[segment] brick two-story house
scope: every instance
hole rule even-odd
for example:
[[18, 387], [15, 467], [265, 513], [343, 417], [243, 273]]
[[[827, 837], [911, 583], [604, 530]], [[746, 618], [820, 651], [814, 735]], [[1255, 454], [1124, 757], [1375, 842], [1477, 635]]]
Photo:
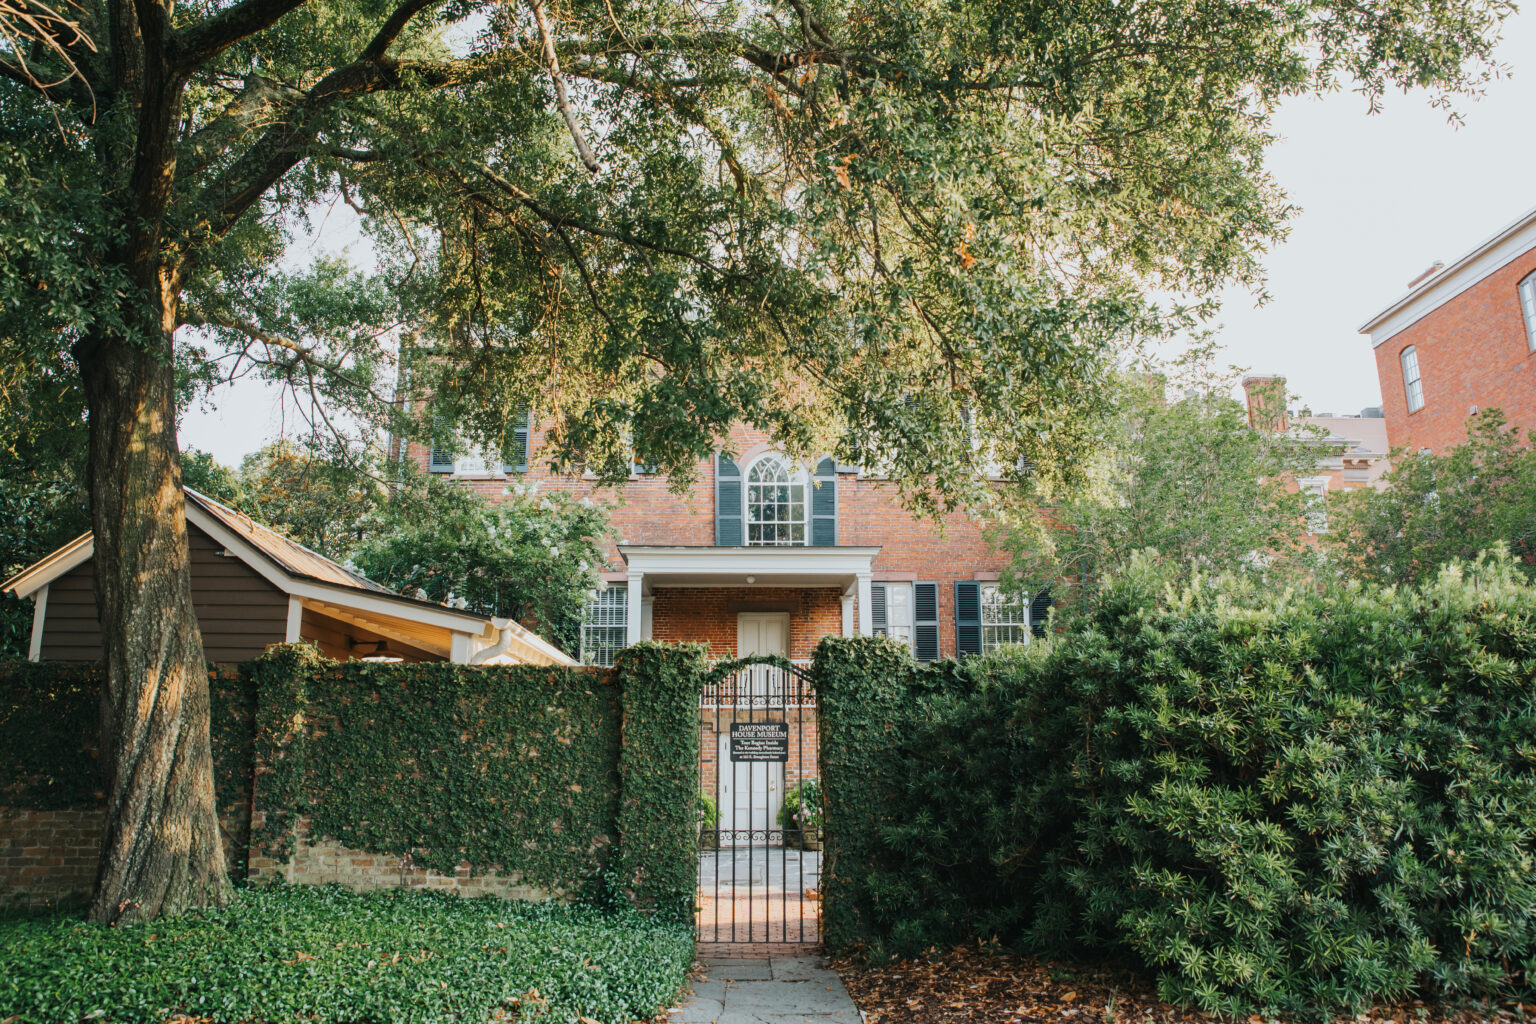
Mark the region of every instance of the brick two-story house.
[[1536, 427], [1536, 209], [1531, 210], [1446, 267], [1437, 265], [1409, 285], [1409, 291], [1363, 325], [1360, 332], [1368, 334], [1375, 353], [1391, 447], [1441, 452], [1466, 440], [1466, 420], [1487, 408], [1501, 408], [1511, 423], [1527, 430]]
[[[674, 494], [664, 477], [636, 471], [619, 493], [601, 486], [590, 476], [553, 474], [540, 454], [545, 432], [537, 423], [515, 429], [506, 462], [412, 444], [405, 458], [496, 500], [514, 485], [619, 503], [611, 519], [619, 538], [609, 553], [603, 589], [593, 596], [583, 625], [582, 661], [607, 665], [624, 646], [644, 639], [705, 642], [713, 659], [777, 653], [803, 665], [823, 636], [885, 635], [909, 644], [915, 658], [926, 661], [1028, 641], [1043, 625], [1051, 600], [1045, 587], [1029, 600], [1004, 600], [997, 581], [1007, 557], [986, 542], [979, 522], [953, 514], [940, 523], [916, 519], [901, 507], [891, 482], [820, 455], [803, 465], [788, 457], [759, 432], [738, 427], [724, 450], [699, 465], [696, 485], [685, 495]], [[717, 802], [719, 818], [711, 843], [737, 847], [785, 843], [780, 814], [786, 792], [818, 773], [815, 701], [799, 680], [748, 669], [702, 701], [700, 785]], [[734, 755], [732, 725], [763, 726], [769, 722], [784, 728], [787, 747], [774, 763], [754, 763]]]
[[734, 455], [721, 452], [699, 466], [698, 482], [687, 495], [674, 494], [664, 477], [637, 472], [619, 492], [600, 487], [591, 476], [553, 474], [539, 455], [545, 432], [537, 425], [516, 430], [511, 464], [411, 444], [405, 456], [425, 471], [447, 476], [495, 501], [511, 483], [619, 503], [611, 519], [620, 538], [610, 551], [604, 590], [594, 596], [583, 633], [583, 661], [606, 664], [625, 645], [644, 639], [706, 642], [715, 658], [777, 652], [797, 661], [808, 659], [820, 638], [829, 635], [888, 635], [908, 642], [919, 661], [978, 652], [1009, 642], [1024, 642], [1042, 623], [1050, 601], [1044, 590], [1031, 601], [1009, 602], [999, 594], [997, 580], [1007, 558], [985, 540], [979, 522], [958, 513], [939, 523], [916, 519], [900, 506], [890, 482], [822, 456], [800, 465], [773, 447], [762, 433], [738, 427], [729, 438]]

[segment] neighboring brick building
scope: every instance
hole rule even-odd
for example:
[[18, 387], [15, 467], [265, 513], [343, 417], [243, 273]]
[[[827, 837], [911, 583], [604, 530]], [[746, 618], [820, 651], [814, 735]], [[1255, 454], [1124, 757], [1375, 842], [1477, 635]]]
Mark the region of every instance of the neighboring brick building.
[[1389, 468], [1386, 422], [1379, 407], [1365, 408], [1358, 414], [1336, 415], [1330, 412], [1315, 414], [1286, 408], [1286, 378], [1278, 375], [1248, 375], [1243, 380], [1249, 423], [1257, 428], [1279, 431], [1307, 428], [1325, 432], [1315, 436], [1319, 454], [1316, 472], [1291, 482], [1292, 491], [1304, 491], [1318, 498], [1315, 510], [1308, 513], [1309, 531], [1316, 534], [1327, 530], [1326, 498], [1328, 494], [1365, 487], [1381, 488], [1385, 486], [1383, 476]]
[[1375, 351], [1390, 446], [1441, 452], [1466, 440], [1466, 419], [1487, 408], [1502, 408], [1512, 424], [1528, 429], [1536, 425], [1536, 212], [1534, 208], [1447, 267], [1437, 266], [1410, 284], [1409, 292], [1363, 325]]
[[593, 477], [552, 475], [539, 455], [544, 432], [538, 424], [515, 435], [516, 463], [501, 465], [412, 444], [406, 456], [424, 470], [446, 475], [494, 500], [515, 484], [619, 503], [611, 519], [619, 535], [604, 576], [609, 587], [594, 600], [584, 638], [584, 660], [602, 663], [625, 644], [648, 638], [706, 641], [717, 659], [767, 651], [806, 661], [823, 635], [892, 635], [907, 641], [920, 661], [978, 651], [1009, 641], [1025, 642], [1042, 619], [1050, 603], [1045, 593], [1022, 605], [1009, 605], [997, 592], [996, 582], [1007, 557], [987, 543], [976, 520], [953, 514], [941, 524], [917, 520], [900, 506], [891, 483], [821, 457], [798, 467], [773, 448], [762, 433], [740, 428], [731, 435], [734, 459], [721, 454], [698, 465], [698, 483], [687, 495], [672, 494], [664, 477], [636, 473], [619, 493], [598, 487]]

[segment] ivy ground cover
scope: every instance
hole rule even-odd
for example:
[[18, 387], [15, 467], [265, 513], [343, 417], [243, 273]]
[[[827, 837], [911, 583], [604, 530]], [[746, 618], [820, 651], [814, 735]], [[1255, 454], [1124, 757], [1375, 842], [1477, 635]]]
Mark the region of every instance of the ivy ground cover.
[[523, 903], [394, 890], [357, 894], [338, 888], [280, 887], [243, 890], [222, 910], [148, 924], [105, 928], [64, 917], [0, 920], [0, 1019], [29, 1024], [90, 1019], [123, 1024], [158, 1023], [181, 1016], [213, 1022], [463, 1022], [590, 1019], [612, 1024], [651, 1018], [680, 990], [694, 951], [689, 927], [655, 923], [632, 913], [614, 914], [583, 906]]

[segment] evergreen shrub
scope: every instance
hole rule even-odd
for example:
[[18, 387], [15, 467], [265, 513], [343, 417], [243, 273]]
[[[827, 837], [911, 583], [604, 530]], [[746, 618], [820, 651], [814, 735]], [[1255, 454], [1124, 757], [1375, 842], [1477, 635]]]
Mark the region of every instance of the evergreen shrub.
[[1157, 970], [1165, 996], [1215, 1011], [1319, 1013], [1417, 993], [1433, 998], [1524, 995], [1536, 951], [1536, 594], [1505, 557], [1494, 555], [1412, 590], [1342, 586], [1327, 592], [1267, 592], [1237, 582], [1204, 580], [1174, 591], [1146, 558], [1103, 592], [1091, 610], [1049, 641], [946, 667], [917, 667], [876, 641], [828, 640], [820, 650], [828, 819], [827, 929], [830, 942], [912, 953], [930, 944], [993, 935], [1049, 955], [1133, 955]]

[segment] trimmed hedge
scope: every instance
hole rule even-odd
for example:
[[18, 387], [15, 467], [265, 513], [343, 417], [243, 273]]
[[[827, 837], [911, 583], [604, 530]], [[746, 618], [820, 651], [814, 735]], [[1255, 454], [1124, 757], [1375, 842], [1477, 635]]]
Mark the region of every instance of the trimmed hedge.
[[620, 721], [619, 692], [602, 670], [547, 667], [331, 662], [307, 645], [275, 647], [251, 665], [260, 695], [256, 739], [260, 767], [256, 805], [267, 813], [257, 838], [269, 852], [287, 853], [295, 816], [308, 815], [313, 839], [331, 838], [354, 850], [409, 857], [419, 866], [450, 874], [464, 860], [476, 868], [521, 872], [528, 882], [551, 889], [576, 890], [601, 874], [616, 838]]
[[1046, 643], [940, 668], [918, 668], [877, 641], [827, 640], [819, 651], [828, 824], [827, 931], [831, 944], [903, 952], [990, 935], [1051, 955], [1133, 955], [1158, 971], [1164, 996], [1228, 1014], [1260, 1009], [1310, 1015], [1418, 993], [1434, 998], [1524, 995], [1536, 957], [1536, 598], [1507, 561], [1491, 558], [1413, 591], [1343, 586], [1327, 593], [1262, 593], [1234, 583], [1201, 582], [1174, 594], [1145, 560], [1106, 591], [1089, 614]]
[[621, 770], [624, 784], [617, 827], [623, 839], [618, 885], [631, 905], [670, 921], [692, 924], [697, 883], [699, 830], [698, 818], [700, 734], [699, 701], [709, 669], [706, 645], [644, 642], [621, 651], [614, 670], [623, 693], [624, 723]]
[[382, 1021], [415, 1024], [504, 1020], [599, 1021], [617, 1024], [653, 1018], [681, 989], [694, 952], [691, 929], [628, 915], [607, 915], [588, 907], [467, 899], [421, 891], [384, 890], [358, 896], [341, 888], [279, 887], [241, 890], [228, 907], [164, 922], [104, 928], [61, 917], [0, 922], [0, 1018], [27, 1024], [102, 1019], [125, 1024], [154, 1024], [175, 1018], [225, 1022], [302, 1020], [322, 1024]]

